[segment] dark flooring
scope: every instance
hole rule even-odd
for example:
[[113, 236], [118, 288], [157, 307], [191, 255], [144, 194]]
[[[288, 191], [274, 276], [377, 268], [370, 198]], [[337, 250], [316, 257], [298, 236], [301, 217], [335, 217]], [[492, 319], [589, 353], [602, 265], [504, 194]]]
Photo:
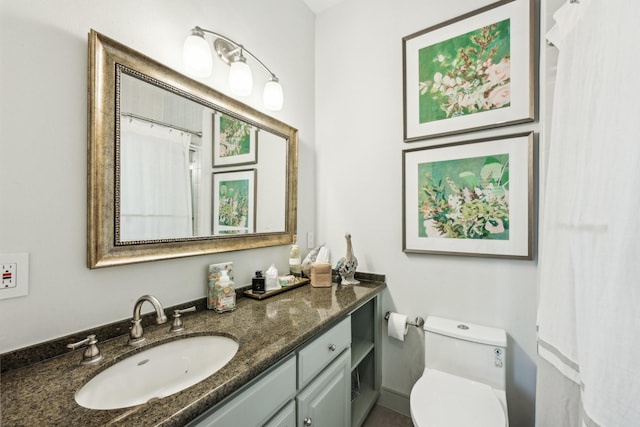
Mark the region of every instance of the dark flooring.
[[376, 405], [371, 412], [361, 427], [414, 427], [411, 418], [379, 405]]

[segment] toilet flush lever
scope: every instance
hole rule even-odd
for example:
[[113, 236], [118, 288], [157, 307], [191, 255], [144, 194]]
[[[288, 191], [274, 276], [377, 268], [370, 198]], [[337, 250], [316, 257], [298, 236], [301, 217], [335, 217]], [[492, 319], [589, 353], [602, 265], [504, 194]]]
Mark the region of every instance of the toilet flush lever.
[[498, 348], [495, 348], [494, 351], [494, 355], [495, 357], [494, 362], [495, 366], [500, 368], [503, 367], [503, 353], [502, 349]]

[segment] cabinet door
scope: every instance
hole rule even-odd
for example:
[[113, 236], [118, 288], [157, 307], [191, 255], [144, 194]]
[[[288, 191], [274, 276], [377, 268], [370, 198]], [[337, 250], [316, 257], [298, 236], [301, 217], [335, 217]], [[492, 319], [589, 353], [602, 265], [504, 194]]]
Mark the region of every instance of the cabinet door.
[[297, 396], [298, 409], [297, 422], [298, 427], [346, 427], [350, 426], [351, 417], [350, 412], [351, 407], [350, 400], [351, 381], [350, 376], [350, 350], [347, 349]]
[[291, 402], [278, 412], [264, 427], [296, 427], [296, 420], [295, 401], [291, 401]]

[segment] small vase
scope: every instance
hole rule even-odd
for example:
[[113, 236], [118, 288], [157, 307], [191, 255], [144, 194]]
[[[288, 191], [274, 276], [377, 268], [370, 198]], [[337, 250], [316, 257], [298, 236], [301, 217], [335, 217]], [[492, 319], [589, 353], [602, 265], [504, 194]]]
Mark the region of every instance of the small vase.
[[346, 253], [345, 257], [341, 258], [336, 264], [336, 268], [341, 278], [341, 285], [350, 285], [359, 284], [360, 282], [354, 278], [358, 264], [357, 258], [354, 256], [352, 246], [351, 239], [351, 235], [348, 233], [346, 233], [345, 237], [347, 245]]

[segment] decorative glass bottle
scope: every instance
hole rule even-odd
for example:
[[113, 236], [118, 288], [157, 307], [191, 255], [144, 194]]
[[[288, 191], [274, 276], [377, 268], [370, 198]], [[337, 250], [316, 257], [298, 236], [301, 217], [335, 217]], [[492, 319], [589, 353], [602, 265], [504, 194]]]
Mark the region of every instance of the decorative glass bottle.
[[299, 246], [296, 244], [292, 244], [290, 249], [289, 258], [289, 264], [290, 274], [298, 278], [301, 277], [302, 273], [301, 259]]

